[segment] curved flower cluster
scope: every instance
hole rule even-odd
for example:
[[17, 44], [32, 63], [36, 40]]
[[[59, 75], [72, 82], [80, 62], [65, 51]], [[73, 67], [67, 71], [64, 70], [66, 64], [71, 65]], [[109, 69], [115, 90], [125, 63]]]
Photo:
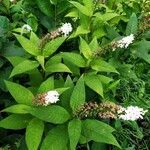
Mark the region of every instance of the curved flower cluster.
[[143, 119], [143, 117], [148, 110], [143, 110], [143, 108], [140, 108], [136, 106], [130, 106], [126, 108], [123, 108], [119, 111], [120, 115], [118, 115], [119, 119], [125, 120], [129, 120], [134, 121], [138, 119]]
[[63, 33], [65, 35], [63, 36], [68, 36], [71, 31], [72, 33], [72, 25], [70, 23], [66, 23], [64, 24], [59, 28], [59, 32]]
[[140, 119], [143, 119], [143, 117], [147, 111], [148, 110], [143, 110], [143, 108], [140, 108], [136, 106], [130, 106], [126, 108], [123, 107], [114, 103], [110, 102], [105, 102], [98, 104], [95, 102], [87, 102], [89, 103], [85, 103], [80, 109], [76, 111], [74, 115], [82, 119], [89, 118], [93, 118], [98, 119], [96, 118], [103, 119], [120, 119], [124, 120], [133, 121]]
[[49, 91], [46, 93], [38, 94], [34, 100], [34, 103], [37, 105], [47, 106], [53, 103], [57, 103], [55, 102], [59, 101], [59, 93], [57, 91], [53, 90], [54, 91]]
[[133, 34], [130, 35], [125, 37], [120, 40], [117, 41], [112, 43], [113, 51], [117, 50], [115, 49], [118, 48], [126, 48], [132, 43], [133, 43], [134, 38], [135, 38]]
[[47, 42], [56, 38], [63, 35], [64, 37], [65, 35], [65, 37], [69, 35], [70, 31], [71, 33], [73, 29], [72, 30], [72, 25], [70, 23], [66, 23], [64, 24], [60, 27], [53, 31], [51, 31], [51, 32], [46, 34], [41, 40], [40, 44], [39, 45], [40, 50], [41, 49], [45, 46]]

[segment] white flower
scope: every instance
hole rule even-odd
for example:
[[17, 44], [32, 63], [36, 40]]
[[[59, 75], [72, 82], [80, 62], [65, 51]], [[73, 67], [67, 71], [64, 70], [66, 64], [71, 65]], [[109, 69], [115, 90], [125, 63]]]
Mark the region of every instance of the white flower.
[[21, 34], [26, 33], [27, 31], [27, 33], [33, 30], [32, 29], [28, 24], [26, 24], [22, 26], [21, 30]]
[[113, 47], [113, 51], [115, 51], [116, 48], [126, 48], [132, 43], [133, 43], [134, 38], [135, 38], [133, 34], [130, 35], [125, 37], [120, 40], [117, 41], [112, 44], [116, 45]]
[[12, 3], [16, 1], [17, 0], [10, 0], [11, 3], [12, 1]]
[[71, 31], [72, 33], [72, 25], [70, 23], [66, 23], [62, 25], [59, 29], [59, 31], [63, 33], [65, 35], [63, 36], [68, 36]]
[[131, 120], [129, 121], [134, 121], [138, 119], [143, 119], [143, 115], [149, 110], [143, 110], [143, 108], [140, 108], [136, 106], [130, 106], [126, 108], [123, 108], [119, 113], [118, 111], [119, 115], [119, 118], [125, 120], [129, 120], [127, 121]]
[[56, 91], [48, 91], [45, 95], [45, 104], [44, 105], [46, 106], [52, 103], [57, 103], [55, 102], [59, 101], [59, 93]]

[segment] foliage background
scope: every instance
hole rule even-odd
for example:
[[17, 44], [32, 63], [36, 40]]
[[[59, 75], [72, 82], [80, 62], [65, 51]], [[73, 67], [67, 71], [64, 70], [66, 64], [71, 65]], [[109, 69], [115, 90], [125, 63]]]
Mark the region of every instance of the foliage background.
[[[26, 92], [19, 92], [22, 87], [18, 87], [18, 84], [24, 86], [35, 95], [38, 91], [45, 92], [54, 88], [59, 90], [63, 93], [55, 111], [61, 106], [60, 111], [66, 112], [66, 121], [68, 113], [72, 116], [72, 108], [75, 109], [86, 97], [86, 101], [93, 101], [102, 102], [108, 100], [125, 106], [132, 105], [137, 105], [146, 109], [150, 109], [150, 72], [149, 68], [150, 60], [150, 33], [149, 26], [150, 20], [149, 12], [150, 0], [111, 0], [105, 1], [80, 0], [76, 1], [62, 0], [38, 0], [34, 1], [26, 0], [10, 2], [9, 0], [1, 0], [0, 3], [0, 92], [0, 103], [1, 111], [14, 105], [14, 109], [6, 110], [0, 114], [1, 120], [9, 116], [14, 116], [7, 122], [0, 121], [0, 141], [2, 149], [27, 149], [26, 142], [26, 138], [38, 140], [42, 139], [40, 143], [44, 149], [50, 145], [43, 144], [43, 140], [50, 129], [49, 136], [51, 133], [55, 137], [49, 137], [53, 142], [55, 138], [58, 143], [53, 143], [54, 146], [62, 144], [66, 145], [65, 141], [68, 137], [66, 129], [66, 123], [59, 116], [49, 121], [45, 113], [37, 114], [37, 112], [42, 112], [43, 107], [38, 110], [28, 110], [33, 116], [26, 114], [26, 112], [22, 112], [24, 105], [15, 106], [17, 103], [29, 105], [24, 99], [32, 99], [32, 94], [28, 93], [31, 97], [25, 97]], [[118, 120], [101, 120], [106, 122], [116, 129], [114, 134], [118, 142], [124, 150], [148, 150], [150, 146], [149, 136], [150, 132], [149, 112], [144, 119], [136, 122], [125, 122]], [[31, 47], [32, 43], [38, 45], [47, 34], [61, 26], [64, 22], [70, 22], [73, 27], [73, 31], [70, 36], [66, 38], [62, 37], [56, 38], [43, 53], [38, 53], [36, 48]], [[111, 42], [124, 36], [130, 35], [132, 32], [136, 38], [133, 44], [127, 49], [118, 49], [113, 52], [110, 46]], [[111, 145], [101, 143], [96, 141], [85, 142], [78, 144], [77, 149], [90, 149], [94, 150], [103, 149], [119, 149]], [[20, 34], [21, 28], [25, 23], [32, 27], [33, 31], [23, 35], [27, 39], [22, 39]], [[27, 125], [29, 122], [38, 131], [32, 131]], [[96, 86], [98, 76], [100, 81], [100, 86]], [[45, 129], [42, 121], [38, 121], [35, 117], [44, 120]], [[77, 103], [70, 103], [70, 99], [75, 99]], [[34, 134], [26, 135], [26, 130]], [[28, 148], [32, 149], [29, 143], [35, 140], [28, 142]], [[61, 149], [59, 146], [53, 148], [57, 150]], [[23, 125], [22, 120], [25, 119], [27, 120]], [[55, 124], [63, 123], [63, 125], [57, 126]], [[44, 130], [44, 134], [41, 138], [42, 130]], [[59, 133], [61, 132], [63, 139], [61, 139]], [[86, 79], [84, 75], [89, 75]], [[19, 99], [15, 96], [19, 94]], [[39, 133], [35, 137], [34, 133]], [[78, 135], [73, 135], [73, 137], [78, 137]], [[78, 121], [75, 123], [80, 124]], [[12, 83], [18, 83], [17, 85]], [[37, 149], [35, 146], [33, 149]], [[15, 121], [20, 120], [20, 122]]]

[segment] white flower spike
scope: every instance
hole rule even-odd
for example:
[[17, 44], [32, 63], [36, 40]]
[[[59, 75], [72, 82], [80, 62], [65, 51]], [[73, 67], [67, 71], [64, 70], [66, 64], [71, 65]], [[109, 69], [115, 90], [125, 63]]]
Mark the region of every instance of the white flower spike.
[[138, 119], [143, 119], [144, 114], [149, 110], [142, 110], [144, 109], [137, 106], [129, 106], [129, 107], [121, 109], [118, 113], [119, 113], [119, 119], [130, 121], [134, 121]]
[[52, 103], [57, 103], [55, 102], [59, 101], [59, 93], [56, 91], [48, 91], [45, 96], [45, 106], [46, 106]]
[[117, 47], [118, 48], [127, 48], [132, 42], [133, 44], [133, 42], [135, 38], [133, 34], [130, 35], [125, 37], [120, 40], [117, 41], [112, 44], [114, 44], [113, 51], [115, 51]]
[[71, 31], [72, 33], [72, 25], [70, 23], [66, 23], [64, 24], [59, 28], [59, 32], [61, 32], [65, 35], [63, 36], [68, 36]]

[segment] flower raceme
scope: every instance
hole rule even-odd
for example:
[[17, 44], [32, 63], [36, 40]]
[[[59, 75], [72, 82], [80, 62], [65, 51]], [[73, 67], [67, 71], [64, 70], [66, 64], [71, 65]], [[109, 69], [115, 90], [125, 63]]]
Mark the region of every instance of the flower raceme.
[[142, 110], [144, 109], [136, 106], [129, 106], [126, 108], [111, 102], [105, 102], [98, 104], [95, 102], [87, 102], [89, 103], [85, 103], [80, 109], [75, 112], [74, 116], [78, 117], [82, 119], [88, 118], [92, 118], [97, 119], [95, 118], [104, 119], [118, 119], [130, 121], [134, 121], [139, 119], [143, 119], [143, 117], [147, 111], [148, 110]]
[[48, 106], [49, 105], [57, 102], [58, 100], [59, 102], [59, 93], [55, 90], [51, 90], [53, 91], [49, 91], [45, 93], [39, 94], [35, 97], [34, 102], [36, 105]]
[[129, 120], [134, 121], [138, 119], [143, 119], [143, 115], [149, 110], [143, 110], [143, 108], [140, 108], [136, 106], [130, 106], [126, 108], [124, 108], [121, 110], [119, 111], [121, 112], [119, 116], [120, 119], [125, 120]]
[[68, 36], [71, 31], [72, 33], [73, 28], [72, 30], [72, 26], [71, 23], [64, 23], [63, 25], [55, 30], [50, 32], [51, 33], [48, 33], [42, 38], [40, 43], [39, 46], [41, 48], [43, 48], [47, 42], [61, 36], [65, 36], [64, 37]]
[[127, 48], [132, 42], [133, 44], [133, 42], [135, 38], [133, 34], [130, 35], [125, 37], [119, 40], [112, 43], [113, 51], [114, 51], [118, 48]]
[[61, 32], [64, 36], [68, 36], [71, 31], [72, 33], [72, 25], [70, 23], [66, 23], [64, 24], [58, 29], [60, 33]]

